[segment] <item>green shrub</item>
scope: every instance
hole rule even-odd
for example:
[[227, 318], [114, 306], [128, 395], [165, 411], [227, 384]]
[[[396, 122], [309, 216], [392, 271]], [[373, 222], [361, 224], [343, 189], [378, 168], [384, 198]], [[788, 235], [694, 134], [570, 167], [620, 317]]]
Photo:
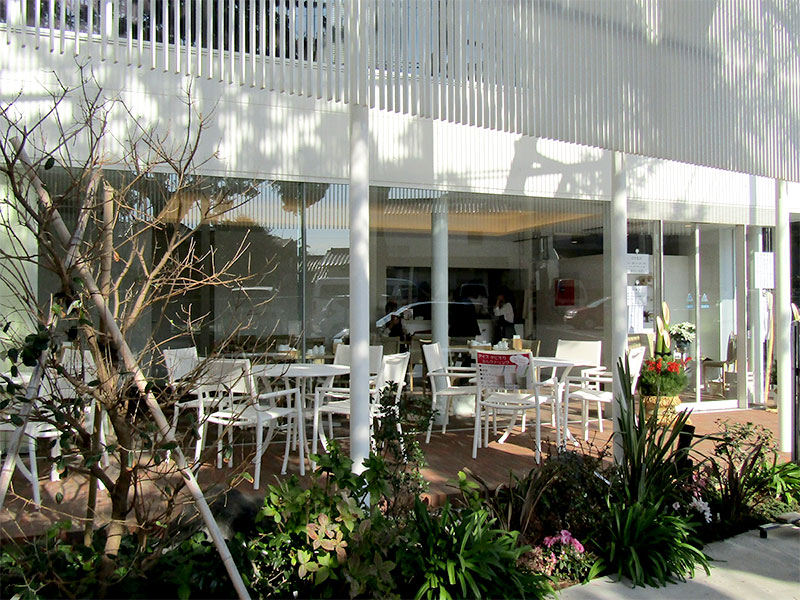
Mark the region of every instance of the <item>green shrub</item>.
[[518, 563], [520, 557], [530, 547], [517, 545], [517, 533], [495, 528], [495, 521], [485, 509], [466, 508], [460, 511], [447, 502], [438, 514], [431, 514], [421, 502], [417, 499], [407, 534], [409, 542], [398, 548], [398, 561], [406, 584], [402, 590], [415, 598], [457, 598], [512, 597], [517, 598], [538, 597], [551, 594], [552, 590], [546, 578], [532, 573]]
[[602, 565], [608, 570], [617, 574], [618, 578], [627, 577], [632, 581], [633, 586], [664, 585], [677, 579], [683, 580], [685, 575], [693, 576], [697, 564], [709, 573], [708, 559], [699, 549], [700, 543], [694, 536], [694, 526], [682, 517], [665, 513], [659, 502], [649, 505], [638, 502], [630, 504], [613, 504], [609, 502], [607, 514], [601, 532], [602, 546], [599, 550]]
[[771, 515], [795, 508], [800, 497], [800, 467], [794, 463], [778, 464], [778, 448], [771, 431], [762, 426], [749, 423], [730, 423], [726, 421], [717, 421], [721, 431], [711, 438], [716, 442], [713, 455], [706, 458], [710, 475], [709, 489], [714, 513], [720, 515], [719, 531], [710, 532], [712, 537], [721, 537], [745, 530]]
[[658, 405], [648, 417], [643, 402], [636, 403], [631, 391], [631, 379], [629, 366], [620, 359], [618, 369], [623, 395], [618, 420], [618, 431], [614, 434], [622, 449], [622, 459], [619, 465], [618, 479], [612, 488], [618, 500], [630, 505], [637, 503], [645, 505], [662, 501], [669, 504], [674, 500], [680, 500], [680, 492], [692, 478], [693, 469], [688, 457], [691, 447], [679, 448], [677, 442], [689, 419], [689, 411], [676, 413], [665, 418], [659, 418]]

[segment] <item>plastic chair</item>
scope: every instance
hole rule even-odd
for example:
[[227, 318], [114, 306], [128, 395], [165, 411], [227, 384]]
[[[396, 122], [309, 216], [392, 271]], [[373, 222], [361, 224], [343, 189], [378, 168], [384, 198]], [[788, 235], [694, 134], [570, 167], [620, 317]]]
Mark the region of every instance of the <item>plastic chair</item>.
[[[349, 387], [332, 387], [320, 386], [314, 392], [312, 454], [317, 454], [318, 440], [322, 442], [323, 448], [327, 449], [327, 440], [323, 429], [319, 423], [321, 414], [328, 414], [330, 436], [333, 437], [332, 422], [332, 414], [345, 415], [349, 417], [351, 410]], [[405, 383], [405, 378], [409, 362], [410, 352], [388, 355], [382, 358], [381, 368], [374, 384], [370, 390], [370, 414], [373, 419], [379, 419], [381, 415], [380, 395], [386, 385], [396, 384], [394, 404], [398, 405]], [[332, 400], [324, 403], [327, 398]]]
[[[565, 405], [564, 409], [565, 419], [568, 412], [570, 400], [577, 400], [581, 402], [581, 419], [584, 435], [584, 440], [588, 440], [589, 423], [588, 418], [588, 406], [590, 402], [595, 402], [597, 407], [598, 427], [600, 433], [604, 431], [603, 425], [602, 404], [611, 404], [614, 400], [613, 389], [600, 389], [601, 385], [613, 386], [613, 378], [610, 373], [600, 374], [591, 374], [580, 376], [570, 376], [567, 380], [567, 392], [565, 396]], [[647, 349], [646, 347], [641, 346], [630, 351], [628, 355], [628, 359], [632, 378], [632, 385], [631, 394], [635, 391]]]
[[200, 365], [200, 361], [196, 347], [187, 347], [189, 348], [163, 349], [162, 352], [170, 386], [175, 387], [185, 379]]
[[[286, 419], [287, 425], [284, 455], [281, 473], [286, 474], [290, 450], [296, 435], [300, 462], [300, 474], [305, 475], [305, 443], [301, 392], [298, 387], [255, 395], [248, 364], [248, 373], [243, 373], [240, 380], [246, 383], [248, 393], [240, 393], [246, 388], [236, 385], [225, 395], [221, 404], [225, 407], [210, 414], [206, 422], [218, 425], [217, 469], [222, 467], [222, 442], [224, 430], [228, 431], [229, 443], [232, 444], [234, 428], [254, 428], [256, 437], [256, 449], [253, 461], [255, 465], [253, 487], [259, 489], [262, 457], [276, 431], [275, 424], [281, 419]], [[275, 401], [285, 397], [287, 406], [277, 406]], [[268, 430], [264, 439], [264, 428]]]
[[[473, 459], [477, 458], [478, 447], [488, 447], [488, 433], [489, 415], [496, 417], [497, 413], [507, 413], [512, 417], [498, 443], [504, 443], [510, 434], [518, 416], [522, 416], [530, 409], [536, 409], [536, 459], [538, 464], [541, 458], [541, 404], [549, 401], [549, 397], [540, 395], [537, 383], [532, 375], [533, 370], [531, 366], [532, 355], [531, 351], [515, 351], [478, 351], [476, 359], [477, 365], [477, 396], [474, 428]], [[481, 423], [484, 429], [481, 433]]]
[[737, 334], [731, 333], [728, 340], [726, 355], [726, 359], [722, 361], [702, 360], [702, 366], [703, 382], [704, 388], [708, 387], [709, 381], [707, 371], [709, 369], [721, 369], [721, 377], [723, 394], [727, 390], [728, 386], [726, 375], [729, 367], [733, 367], [734, 372], [736, 370], [737, 350]]
[[[474, 379], [476, 375], [476, 369], [472, 367], [459, 367], [447, 366], [442, 356], [441, 349], [439, 343], [425, 344], [422, 348], [428, 370], [427, 376], [430, 382], [432, 398], [432, 411], [434, 411], [444, 403], [442, 427], [442, 434], [446, 433], [446, 428], [449, 421], [449, 416], [451, 401], [454, 396], [470, 395], [475, 396], [477, 392], [477, 385], [457, 386], [452, 383], [452, 379]], [[429, 444], [433, 425], [433, 418], [431, 418], [426, 435], [426, 442]]]

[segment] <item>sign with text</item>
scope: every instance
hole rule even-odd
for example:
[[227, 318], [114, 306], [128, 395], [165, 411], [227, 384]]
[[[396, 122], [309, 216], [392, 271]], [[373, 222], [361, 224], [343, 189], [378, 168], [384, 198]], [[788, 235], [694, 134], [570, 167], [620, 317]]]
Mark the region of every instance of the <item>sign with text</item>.
[[651, 254], [627, 254], [626, 269], [628, 274], [650, 274], [651, 270], [650, 265]]
[[527, 353], [486, 353], [478, 351], [477, 356], [477, 361], [482, 387], [511, 390], [520, 389], [520, 379], [525, 378], [530, 361]]
[[757, 289], [774, 289], [774, 256], [772, 252], [753, 252], [753, 287]]

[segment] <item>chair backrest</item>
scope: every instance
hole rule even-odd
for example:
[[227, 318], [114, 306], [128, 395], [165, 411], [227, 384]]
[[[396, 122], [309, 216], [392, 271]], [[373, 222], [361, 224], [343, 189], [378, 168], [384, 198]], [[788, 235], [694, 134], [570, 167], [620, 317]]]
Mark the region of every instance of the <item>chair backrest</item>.
[[385, 384], [396, 383], [402, 385], [405, 381], [408, 366], [410, 357], [410, 352], [406, 352], [383, 356], [381, 367], [376, 382], [376, 386], [387, 385]]
[[445, 371], [445, 363], [442, 356], [440, 343], [436, 343], [426, 344], [422, 346], [425, 362], [429, 372]]
[[530, 340], [522, 339], [522, 348], [526, 350], [530, 350], [533, 356], [538, 356], [540, 351], [541, 345], [541, 339], [532, 339]]
[[[68, 347], [62, 349], [60, 365], [68, 375], [79, 381], [87, 383], [97, 378], [97, 370], [92, 353], [88, 350], [81, 351]], [[77, 395], [75, 388], [66, 377], [55, 374], [55, 386], [62, 398], [75, 398]]]
[[569, 360], [583, 365], [600, 366], [602, 358], [602, 342], [598, 340], [597, 341], [575, 340], [568, 340], [558, 339], [555, 357]]
[[256, 389], [252, 374], [250, 360], [237, 358], [210, 358], [204, 365], [204, 371], [203, 382], [211, 386], [216, 386], [219, 395], [227, 396], [231, 401], [249, 402], [255, 395]]
[[188, 375], [199, 366], [200, 362], [196, 347], [190, 347], [188, 348], [167, 348], [162, 350], [169, 383], [173, 385]]
[[731, 364], [735, 362], [737, 357], [737, 351], [736, 347], [737, 343], [737, 337], [735, 333], [731, 333], [728, 340], [727, 348], [726, 363]]
[[487, 391], [495, 391], [499, 390], [512, 391], [522, 389], [534, 389], [531, 364], [532, 360], [532, 354], [530, 350], [513, 350], [511, 351], [478, 351], [476, 359], [478, 391], [480, 395]]
[[642, 366], [648, 349], [644, 346], [640, 346], [629, 351], [628, 360], [632, 383], [631, 394], [634, 394], [641, 371]]
[[[381, 363], [383, 355], [383, 346], [379, 345], [369, 345], [369, 367], [371, 375], [376, 375], [381, 369]], [[334, 359], [334, 364], [351, 366], [351, 352], [350, 345], [344, 344], [339, 344], [336, 348]]]

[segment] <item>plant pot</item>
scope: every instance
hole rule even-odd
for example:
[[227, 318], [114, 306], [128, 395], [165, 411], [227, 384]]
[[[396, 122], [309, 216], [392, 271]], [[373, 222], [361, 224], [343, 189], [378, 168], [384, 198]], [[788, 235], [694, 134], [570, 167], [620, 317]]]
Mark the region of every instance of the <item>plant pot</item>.
[[673, 396], [641, 396], [640, 400], [645, 406], [645, 415], [649, 418], [654, 412], [656, 405], [658, 405], [658, 423], [664, 425], [672, 419], [676, 412], [676, 407], [682, 403], [679, 395]]

